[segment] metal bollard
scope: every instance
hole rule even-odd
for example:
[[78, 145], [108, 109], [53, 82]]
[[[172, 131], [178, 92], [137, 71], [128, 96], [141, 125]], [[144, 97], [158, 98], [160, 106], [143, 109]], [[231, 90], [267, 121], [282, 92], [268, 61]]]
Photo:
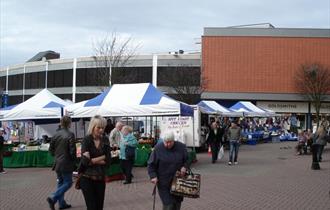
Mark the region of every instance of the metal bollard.
[[312, 147], [312, 154], [313, 160], [311, 168], [313, 170], [320, 170], [320, 167], [317, 156], [317, 153], [319, 146], [318, 144], [313, 144]]

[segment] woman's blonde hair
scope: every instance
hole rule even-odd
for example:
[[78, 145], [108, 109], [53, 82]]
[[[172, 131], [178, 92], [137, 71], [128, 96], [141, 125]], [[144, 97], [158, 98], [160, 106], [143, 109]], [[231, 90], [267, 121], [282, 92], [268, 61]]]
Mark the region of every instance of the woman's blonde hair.
[[95, 116], [91, 118], [87, 132], [87, 135], [91, 135], [92, 134], [95, 127], [100, 127], [105, 128], [105, 127], [107, 123], [106, 119], [99, 115], [95, 115]]
[[132, 133], [133, 132], [133, 128], [130, 126], [127, 125], [123, 126], [122, 130], [124, 130], [122, 131], [126, 130], [129, 132], [127, 133]]

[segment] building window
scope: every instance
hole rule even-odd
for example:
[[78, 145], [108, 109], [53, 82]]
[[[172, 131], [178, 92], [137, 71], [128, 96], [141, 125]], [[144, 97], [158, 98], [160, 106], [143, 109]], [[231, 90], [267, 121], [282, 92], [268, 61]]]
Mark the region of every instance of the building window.
[[157, 72], [158, 72], [157, 79], [157, 85], [162, 86], [200, 86], [201, 74], [200, 67], [184, 66], [178, 66], [176, 67], [158, 67]]
[[120, 84], [139, 83], [151, 83], [152, 81], [152, 67], [123, 67], [119, 68], [115, 68], [112, 73], [112, 83], [115, 84]]
[[7, 89], [6, 88], [6, 76], [2, 76], [4, 77], [0, 77], [0, 91], [3, 90]]
[[40, 89], [45, 88], [45, 72], [34, 72], [32, 73], [26, 73], [25, 76], [25, 89]]
[[77, 69], [76, 80], [76, 86], [107, 86], [108, 84], [109, 70], [106, 68], [88, 68], [84, 69]]
[[47, 87], [51, 88], [58, 87], [72, 87], [72, 73], [73, 73], [72, 69], [68, 69], [70, 70], [62, 70], [52, 71], [48, 71], [48, 81]]
[[8, 89], [11, 90], [19, 90], [23, 89], [23, 74], [19, 74], [15, 75], [9, 75], [8, 80]]

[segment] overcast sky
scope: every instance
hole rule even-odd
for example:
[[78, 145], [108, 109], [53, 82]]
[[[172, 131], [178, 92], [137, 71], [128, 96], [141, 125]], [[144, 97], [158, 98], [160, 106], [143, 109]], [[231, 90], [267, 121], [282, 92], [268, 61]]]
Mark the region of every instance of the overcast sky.
[[268, 22], [279, 28], [330, 28], [330, 0], [189, 0], [121, 0], [117, 1], [105, 0], [0, 0], [1, 27], [0, 32], [0, 67], [23, 63], [41, 51], [52, 50], [60, 53], [62, 58], [70, 58], [82, 56], [90, 56], [94, 54], [92, 48], [93, 42], [101, 39], [115, 31], [118, 35], [126, 37], [131, 36], [135, 42], [141, 44], [138, 54], [155, 53], [181, 50], [188, 51], [195, 51], [200, 49], [200, 45], [196, 44], [203, 33], [203, 27], [224, 27], [236, 25], [260, 23]]

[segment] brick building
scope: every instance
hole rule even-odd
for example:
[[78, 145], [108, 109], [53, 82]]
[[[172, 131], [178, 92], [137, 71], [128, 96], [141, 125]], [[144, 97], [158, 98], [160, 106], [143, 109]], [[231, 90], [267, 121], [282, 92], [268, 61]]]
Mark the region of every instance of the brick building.
[[[302, 121], [306, 121], [306, 114], [313, 113], [313, 108], [298, 92], [295, 86], [295, 75], [298, 69], [304, 64], [308, 64], [316, 62], [328, 67], [330, 71], [330, 29], [305, 29], [279, 28], [269, 27], [267, 28], [233, 27], [228, 28], [205, 28], [202, 38], [202, 67], [203, 77], [206, 78], [207, 83], [205, 91], [202, 95], [202, 99], [210, 99], [215, 100], [227, 106], [239, 100], [246, 100], [251, 101], [262, 107], [272, 109], [277, 112], [284, 113], [296, 113], [301, 114]], [[321, 109], [322, 114], [330, 114], [330, 92], [326, 100]]]

